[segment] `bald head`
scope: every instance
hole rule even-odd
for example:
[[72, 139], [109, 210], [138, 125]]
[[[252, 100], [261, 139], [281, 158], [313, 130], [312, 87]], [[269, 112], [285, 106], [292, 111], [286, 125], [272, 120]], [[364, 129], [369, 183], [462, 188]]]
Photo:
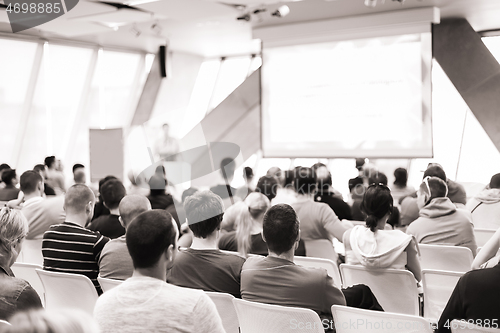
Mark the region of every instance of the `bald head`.
[[126, 195], [120, 202], [119, 207], [119, 211], [122, 222], [125, 228], [126, 228], [133, 219], [137, 216], [146, 211], [151, 210], [151, 205], [149, 200], [145, 196], [137, 195]]
[[64, 204], [65, 210], [67, 214], [80, 214], [84, 213], [88, 210], [89, 202], [91, 207], [93, 208], [95, 202], [95, 198], [94, 194], [89, 187], [83, 184], [75, 184], [69, 188], [65, 196], [65, 200]]

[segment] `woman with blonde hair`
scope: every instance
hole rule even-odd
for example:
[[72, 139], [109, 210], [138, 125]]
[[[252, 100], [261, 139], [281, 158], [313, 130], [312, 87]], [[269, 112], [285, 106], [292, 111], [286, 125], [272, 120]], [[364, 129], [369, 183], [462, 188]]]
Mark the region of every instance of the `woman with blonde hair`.
[[[219, 249], [224, 250], [237, 252], [244, 257], [248, 257], [248, 254], [268, 255], [268, 248], [262, 237], [263, 223], [263, 219], [266, 212], [271, 206], [269, 199], [264, 195], [258, 192], [253, 192], [248, 195], [244, 201], [245, 205], [244, 204], [239, 212], [235, 222], [236, 226], [236, 231], [227, 233], [221, 236], [219, 243]], [[296, 255], [305, 255], [305, 248], [303, 242], [300, 240], [299, 247], [296, 251]]]
[[29, 283], [22, 279], [16, 278], [11, 269], [21, 250], [25, 238], [28, 232], [28, 223], [25, 217], [19, 210], [4, 207], [0, 209], [0, 320], [8, 320], [15, 312], [35, 308], [42, 308], [39, 296]]

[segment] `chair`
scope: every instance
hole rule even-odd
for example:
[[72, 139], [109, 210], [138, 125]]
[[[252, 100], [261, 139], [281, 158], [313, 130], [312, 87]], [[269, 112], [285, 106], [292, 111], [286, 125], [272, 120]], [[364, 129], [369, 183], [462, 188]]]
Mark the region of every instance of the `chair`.
[[109, 290], [110, 290], [124, 282], [125, 281], [114, 279], [113, 279], [98, 277], [98, 281], [104, 293], [105, 292]]
[[239, 320], [241, 333], [287, 333], [291, 332], [302, 333], [324, 333], [323, 325], [317, 313], [312, 310], [303, 308], [288, 307], [251, 302], [239, 299], [233, 299], [233, 303]]
[[[480, 327], [479, 325], [475, 325], [470, 323], [463, 322], [458, 320], [453, 320], [450, 324], [452, 333], [500, 333], [500, 329], [496, 328], [494, 328]], [[493, 325], [490, 321], [490, 326], [498, 326], [498, 323], [494, 324]]]
[[38, 265], [43, 266], [42, 243], [42, 239], [26, 239], [23, 244], [22, 249], [18, 257], [17, 262], [29, 263]]
[[42, 283], [35, 269], [42, 269], [42, 266], [34, 264], [16, 262], [10, 267], [16, 277], [23, 279], [30, 283], [30, 284], [37, 293], [42, 301], [42, 305], [44, 302], [44, 297], [45, 291]]
[[472, 252], [469, 248], [457, 246], [434, 245], [426, 244], [418, 244], [421, 256], [420, 261], [421, 269], [440, 270], [459, 272], [468, 272], [471, 268], [473, 257]]
[[222, 323], [226, 333], [239, 333], [239, 324], [237, 314], [233, 302], [234, 297], [230, 294], [213, 292], [205, 292], [211, 299], [214, 303], [222, 320]]
[[334, 249], [333, 244], [331, 241], [324, 239], [319, 239], [317, 240], [304, 240], [304, 243], [306, 251], [306, 256], [309, 257], [322, 258], [331, 260], [335, 263], [337, 262], [338, 256]]
[[12, 325], [8, 322], [4, 320], [0, 320], [0, 331], [4, 328], [6, 328], [7, 327]]
[[401, 333], [409, 332], [433, 333], [432, 324], [427, 320], [421, 317], [401, 314], [367, 310], [337, 305], [332, 305], [332, 312], [337, 333], [360, 332], [395, 333], [396, 332]]
[[484, 246], [489, 239], [493, 236], [496, 231], [496, 230], [489, 229], [485, 229], [477, 228], [479, 229], [474, 229], [474, 234], [477, 246], [480, 247], [484, 247]]
[[348, 286], [359, 284], [364, 284], [368, 286], [376, 297], [382, 307], [385, 311], [419, 316], [419, 306], [417, 284], [413, 274], [407, 270], [389, 269], [369, 269], [360, 265], [356, 265], [340, 264], [340, 270], [345, 289]]
[[84, 311], [93, 316], [93, 310], [98, 297], [97, 291], [89, 278], [83, 275], [48, 271], [36, 269], [45, 290], [45, 308], [51, 310], [51, 309], [72, 308]]
[[465, 273], [435, 270], [422, 270], [422, 280], [424, 295], [424, 317], [436, 322], [438, 321], [459, 279]]
[[299, 256], [295, 256], [294, 259], [295, 264], [307, 267], [317, 267], [326, 269], [328, 274], [332, 277], [336, 286], [340, 288], [342, 286], [342, 282], [339, 270], [336, 264], [332, 261], [327, 259], [319, 258], [307, 257]]

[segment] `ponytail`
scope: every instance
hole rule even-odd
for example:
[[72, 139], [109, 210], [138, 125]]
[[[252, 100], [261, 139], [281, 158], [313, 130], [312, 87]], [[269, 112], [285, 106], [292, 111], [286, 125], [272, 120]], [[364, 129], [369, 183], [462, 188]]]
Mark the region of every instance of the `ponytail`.
[[366, 224], [366, 227], [370, 229], [373, 232], [375, 232], [377, 228], [378, 222], [379, 219], [376, 216], [372, 215], [368, 215], [365, 220]]
[[377, 231], [378, 222], [388, 214], [391, 214], [393, 209], [393, 200], [392, 196], [388, 187], [382, 184], [371, 184], [367, 189], [363, 197], [363, 200], [360, 207], [361, 211], [365, 213], [367, 216], [365, 220], [367, 229], [368, 228], [373, 232]]

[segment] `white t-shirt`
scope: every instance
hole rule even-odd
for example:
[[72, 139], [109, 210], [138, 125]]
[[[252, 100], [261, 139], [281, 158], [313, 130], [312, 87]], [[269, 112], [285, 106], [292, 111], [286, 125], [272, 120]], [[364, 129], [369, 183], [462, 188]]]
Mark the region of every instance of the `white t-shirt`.
[[98, 299], [94, 311], [94, 316], [102, 333], [154, 332], [183, 333], [193, 332], [206, 333], [225, 333], [220, 317], [214, 304], [211, 300], [203, 291], [179, 287], [151, 277], [131, 277], [120, 285], [106, 292]]

